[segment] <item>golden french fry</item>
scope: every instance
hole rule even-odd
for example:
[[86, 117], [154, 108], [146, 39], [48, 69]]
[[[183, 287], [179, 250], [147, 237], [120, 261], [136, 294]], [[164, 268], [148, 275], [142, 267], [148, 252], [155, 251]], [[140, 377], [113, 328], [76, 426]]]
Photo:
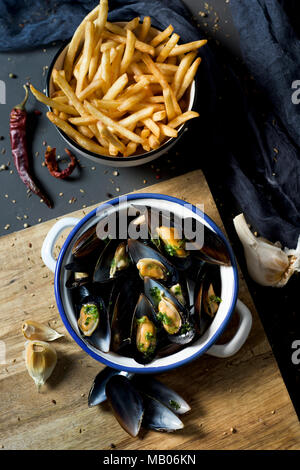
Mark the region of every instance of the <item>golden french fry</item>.
[[108, 13], [108, 0], [100, 0], [99, 10], [98, 14], [98, 18], [95, 21], [95, 35], [96, 39], [100, 38], [105, 27], [107, 19]]
[[119, 152], [118, 148], [117, 148], [111, 143], [109, 143], [109, 154], [112, 156], [117, 156]]
[[114, 41], [107, 41], [103, 43], [102, 44], [100, 49], [102, 53], [106, 50], [108, 49], [109, 50], [116, 47], [117, 45], [118, 44]]
[[147, 101], [150, 103], [164, 103], [164, 97], [162, 96], [151, 96], [147, 98]]
[[176, 96], [177, 96], [179, 90], [185, 76], [191, 64], [196, 56], [196, 52], [190, 52], [182, 59], [175, 73], [172, 84], [172, 88]]
[[163, 90], [163, 94], [165, 102], [166, 111], [167, 113], [168, 121], [172, 121], [176, 116], [177, 114], [174, 109], [172, 97], [170, 88], [164, 88]]
[[166, 79], [162, 72], [161, 72], [157, 66], [153, 61], [148, 54], [143, 54], [142, 59], [145, 64], [150, 72], [158, 79], [160, 84], [162, 87], [163, 88], [168, 88], [168, 84]]
[[64, 62], [64, 67], [66, 78], [68, 81], [71, 79], [74, 60], [81, 40], [84, 33], [85, 29], [86, 22], [93, 21], [97, 18], [99, 9], [99, 5], [93, 9], [84, 19], [81, 23], [76, 30], [68, 47]]
[[103, 87], [103, 91], [106, 93], [110, 87], [111, 79], [111, 71], [110, 56], [110, 52], [111, 51], [107, 50], [103, 52], [101, 62], [101, 77], [104, 83]]
[[162, 42], [169, 37], [172, 33], [174, 29], [172, 25], [169, 25], [165, 30], [159, 33], [154, 37], [150, 43], [151, 46], [156, 47]]
[[120, 111], [128, 111], [132, 109], [135, 105], [143, 100], [148, 93], [147, 89], [134, 94], [133, 96], [130, 96], [123, 101], [122, 102], [119, 106], [118, 109]]
[[[152, 106], [146, 107], [146, 109], [143, 105], [143, 108], [125, 118], [120, 121], [118, 123], [126, 128], [131, 126], [132, 125], [136, 125], [137, 122], [147, 118], [153, 114], [154, 107]], [[132, 138], [129, 139], [134, 141]]]
[[127, 32], [127, 37], [125, 50], [123, 58], [121, 62], [120, 69], [120, 73], [122, 74], [126, 72], [132, 60], [135, 48], [136, 39], [134, 33], [132, 33], [132, 31], [128, 29]]
[[100, 49], [102, 42], [102, 38], [100, 38], [92, 54], [91, 60], [89, 66], [88, 76], [88, 80], [90, 83], [93, 79], [97, 70], [99, 63], [99, 59]]
[[52, 99], [48, 97], [34, 88], [33, 85], [30, 85], [30, 90], [37, 100], [52, 108], [56, 109], [57, 111], [72, 115], [79, 115], [78, 111], [74, 107], [60, 102], [56, 99]]
[[179, 100], [180, 100], [188, 88], [191, 84], [195, 76], [199, 66], [201, 62], [201, 58], [199, 56], [193, 63], [190, 67], [185, 75], [181, 86], [177, 94], [178, 101]]
[[141, 133], [141, 138], [144, 139], [145, 139], [150, 136], [150, 129], [148, 129], [144, 128]]
[[64, 77], [61, 76], [55, 68], [52, 73], [53, 79], [54, 81], [60, 88], [65, 94], [74, 107], [78, 112], [81, 115], [85, 115], [86, 113], [85, 109], [83, 105], [80, 101], [71, 87]]
[[168, 126], [172, 128], [176, 128], [180, 126], [185, 122], [188, 120], [198, 117], [199, 117], [199, 113], [194, 111], [188, 111], [178, 116], [168, 123]]
[[[155, 83], [160, 83], [160, 79], [152, 75], [144, 74], [146, 75], [142, 75], [134, 76], [135, 81], [139, 82], [139, 81], [147, 79], [150, 84]], [[171, 83], [172, 79], [172, 77], [171, 76], [167, 76], [166, 75], [165, 80], [167, 83]]]
[[105, 100], [114, 100], [123, 90], [127, 84], [128, 82], [128, 77], [126, 73], [125, 73], [119, 77], [112, 85], [106, 93], [103, 98]]
[[126, 26], [125, 25], [125, 30], [129, 30], [133, 31], [134, 30], [138, 27], [140, 19], [140, 17], [135, 17], [135, 18], [128, 22]]
[[167, 115], [165, 110], [161, 111], [158, 111], [153, 114], [152, 118], [154, 122], [161, 121], [165, 119]]
[[92, 100], [92, 104], [96, 107], [102, 108], [102, 109], [111, 111], [112, 110], [117, 110], [120, 105], [121, 102], [117, 100], [111, 100], [103, 99], [101, 100]]
[[100, 121], [98, 121], [97, 126], [102, 137], [106, 140], [117, 149], [122, 153], [125, 151], [125, 146], [109, 129]]
[[142, 139], [134, 133], [125, 128], [121, 123], [123, 121], [117, 122], [111, 119], [96, 108], [88, 102], [86, 101], [85, 100], [84, 104], [89, 113], [99, 119], [104, 124], [107, 126], [111, 127], [115, 132], [124, 137], [129, 139], [130, 140], [139, 143], [143, 142], [142, 141]]
[[114, 84], [114, 83], [118, 78], [120, 75], [120, 66], [124, 51], [125, 47], [125, 45], [123, 44], [119, 44], [116, 48], [116, 55], [111, 64], [111, 83]]
[[169, 137], [177, 137], [178, 133], [177, 130], [169, 126], [162, 123], [159, 124], [159, 125], [161, 132], [162, 135]]
[[151, 118], [147, 118], [142, 120], [143, 124], [148, 127], [148, 128], [158, 139], [160, 136], [160, 128]]
[[67, 114], [64, 112], [60, 112], [59, 114], [59, 118], [60, 118], [66, 121], [67, 119], [68, 121], [68, 114]]
[[97, 123], [97, 119], [95, 117], [91, 116], [84, 116], [80, 117], [70, 118], [67, 120], [72, 124], [78, 126], [86, 126], [90, 124], [95, 124]]
[[150, 148], [155, 149], [156, 149], [160, 146], [160, 142], [156, 136], [152, 134], [151, 134], [148, 140], [149, 142]]
[[139, 35], [139, 40], [143, 42], [145, 41], [147, 37], [151, 27], [151, 20], [150, 16], [145, 16], [142, 23]]
[[[155, 51], [153, 47], [141, 41], [137, 40], [136, 39], [135, 48], [138, 50], [144, 53], [150, 54], [150, 55], [154, 56]], [[121, 35], [122, 34], [115, 34], [111, 33], [108, 31], [104, 31], [103, 33], [103, 37], [109, 39], [114, 40], [120, 43], [126, 44], [126, 37]]]
[[177, 43], [179, 41], [180, 37], [178, 34], [174, 33], [170, 38], [162, 50], [159, 54], [156, 60], [158, 62], [164, 62], [167, 58]]
[[180, 45], [173, 48], [169, 55], [170, 57], [179, 55], [184, 54], [193, 50], [197, 49], [201, 47], [207, 43], [207, 40], [198, 40], [200, 41], [196, 41]]
[[93, 51], [94, 41], [94, 26], [93, 22], [86, 22], [85, 35], [85, 39], [84, 43], [82, 59], [77, 80], [76, 91], [77, 96], [82, 90], [83, 88], [83, 83], [87, 73], [88, 73], [90, 63]]
[[[116, 35], [120, 35], [126, 37], [126, 30], [125, 30], [120, 26], [116, 24], [108, 22], [106, 22], [105, 28], [110, 32]], [[106, 37], [106, 33], [104, 33], [104, 37]]]
[[46, 114], [50, 121], [66, 133], [70, 137], [78, 143], [82, 147], [87, 150], [91, 151], [100, 155], [108, 155], [107, 150], [90, 139], [84, 136], [78, 131], [65, 121], [56, 116], [51, 111]]
[[177, 100], [174, 92], [172, 88], [171, 87], [169, 88], [172, 99], [174, 110], [177, 115], [182, 114], [182, 113], [181, 109]]
[[124, 157], [128, 157], [136, 152], [137, 146], [138, 145], [134, 142], [129, 142], [127, 145], [127, 146], [123, 155]]
[[146, 78], [142, 78], [138, 83], [130, 85], [124, 92], [121, 96], [120, 99], [123, 99], [131, 96], [140, 91], [145, 89], [149, 84], [149, 80]]
[[134, 74], [138, 76], [143, 74], [142, 70], [141, 69], [140, 65], [135, 62], [133, 62], [130, 64], [129, 71]]
[[177, 65], [177, 56], [173, 56], [175, 57], [168, 57], [167, 60], [167, 64], [173, 65]]
[[96, 91], [103, 86], [103, 80], [101, 79], [97, 80], [92, 82], [78, 94], [78, 98], [81, 102], [82, 101], [88, 97]]
[[83, 125], [78, 125], [80, 126], [77, 126], [78, 131], [83, 135], [91, 139], [94, 137], [94, 133], [92, 132], [90, 128]]
[[53, 96], [50, 98], [57, 102], [60, 103], [68, 104], [69, 102], [68, 98], [63, 94], [64, 95], [55, 96]]

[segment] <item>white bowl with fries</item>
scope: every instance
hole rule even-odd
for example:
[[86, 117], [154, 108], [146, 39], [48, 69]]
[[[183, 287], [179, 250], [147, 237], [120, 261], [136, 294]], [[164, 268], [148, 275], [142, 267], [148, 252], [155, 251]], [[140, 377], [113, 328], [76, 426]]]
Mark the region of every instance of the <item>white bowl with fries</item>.
[[146, 16], [141, 24], [138, 17], [129, 22], [108, 23], [107, 18], [108, 5], [106, 0], [102, 0], [98, 6], [84, 19], [75, 32], [69, 44], [59, 50], [49, 67], [47, 81], [47, 97], [31, 86], [31, 90], [36, 98], [48, 105], [50, 111], [47, 116], [56, 127], [63, 138], [74, 151], [96, 162], [114, 166], [137, 166], [154, 160], [170, 149], [182, 135], [190, 119], [198, 117], [198, 113], [192, 110], [196, 96], [195, 76], [201, 59], [196, 57], [198, 48], [205, 44], [206, 40], [177, 45], [180, 38], [174, 31], [171, 25], [161, 32], [151, 26], [151, 18]]

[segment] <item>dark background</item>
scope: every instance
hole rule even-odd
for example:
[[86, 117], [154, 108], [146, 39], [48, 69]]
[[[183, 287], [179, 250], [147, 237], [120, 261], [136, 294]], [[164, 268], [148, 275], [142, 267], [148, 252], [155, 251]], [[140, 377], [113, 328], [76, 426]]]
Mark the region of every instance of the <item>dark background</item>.
[[[109, 198], [142, 188], [197, 168], [203, 169], [214, 197], [248, 285], [297, 413], [300, 415], [300, 366], [294, 365], [291, 360], [293, 340], [300, 339], [300, 328], [298, 292], [299, 278], [295, 275], [283, 289], [260, 287], [248, 278], [241, 246], [233, 229], [232, 218], [240, 212], [230, 193], [226, 192], [216, 176], [217, 168], [211, 169], [206, 163], [209, 159], [209, 146], [197, 128], [197, 121], [193, 121], [179, 144], [166, 155], [149, 164], [134, 168], [114, 168], [92, 163], [82, 158], [80, 167], [76, 169], [68, 181], [63, 181], [53, 178], [42, 164], [46, 143], [57, 148], [57, 155], [64, 156], [64, 144], [53, 125], [49, 123], [45, 115], [46, 108], [31, 96], [27, 108], [30, 113], [30, 128], [29, 139], [34, 165], [34, 173], [54, 202], [54, 209], [49, 209], [34, 195], [28, 194], [14, 167], [11, 155], [8, 135], [9, 115], [11, 108], [23, 99], [23, 83], [30, 81], [40, 90], [45, 89], [47, 69], [60, 44], [57, 43], [28, 52], [0, 53], [0, 79], [6, 82], [6, 104], [0, 106], [0, 168], [4, 165], [6, 169], [0, 172], [0, 236], [10, 233], [39, 223]], [[248, 95], [254, 94], [257, 101], [257, 90], [242, 61], [239, 46], [239, 39], [231, 18], [229, 0], [187, 0], [184, 2], [190, 9], [194, 19], [221, 61], [229, 63], [240, 78]], [[38, 116], [34, 110], [40, 110], [43, 114]], [[14, 74], [15, 78], [9, 78], [9, 74]]]

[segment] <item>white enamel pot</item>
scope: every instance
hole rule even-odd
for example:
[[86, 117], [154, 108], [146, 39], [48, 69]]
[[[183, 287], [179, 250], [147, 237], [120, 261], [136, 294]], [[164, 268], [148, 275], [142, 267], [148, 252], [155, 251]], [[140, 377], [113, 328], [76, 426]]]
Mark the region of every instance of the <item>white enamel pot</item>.
[[[252, 317], [249, 310], [238, 298], [238, 273], [235, 258], [231, 246], [221, 231], [209, 217], [194, 206], [187, 205], [185, 201], [165, 195], [143, 193], [145, 194], [132, 194], [128, 196], [114, 199], [92, 211], [82, 219], [67, 217], [58, 221], [49, 232], [42, 246], [42, 258], [47, 267], [55, 273], [55, 293], [57, 306], [63, 322], [69, 333], [82, 349], [96, 360], [113, 368], [134, 373], [158, 373], [179, 367], [196, 359], [204, 353], [221, 358], [227, 358], [238, 352], [245, 342], [249, 334], [252, 323]], [[196, 341], [182, 350], [166, 357], [156, 359], [149, 364], [145, 365], [138, 364], [134, 359], [116, 354], [112, 352], [104, 353], [90, 345], [84, 338], [80, 332], [74, 314], [69, 291], [65, 286], [67, 275], [64, 266], [70, 261], [72, 245], [79, 236], [99, 219], [104, 210], [111, 211], [122, 210], [132, 203], [149, 206], [159, 209], [164, 209], [182, 217], [193, 217], [199, 220], [209, 228], [220, 236], [226, 245], [231, 261], [231, 267], [222, 266], [220, 270], [221, 278], [221, 295], [222, 301], [214, 319], [203, 335]], [[220, 345], [215, 344], [220, 336], [224, 331], [233, 314], [237, 314], [239, 318], [239, 325], [233, 337], [228, 343]], [[54, 246], [60, 234], [68, 227], [74, 227], [67, 238], [56, 261], [53, 255]]]

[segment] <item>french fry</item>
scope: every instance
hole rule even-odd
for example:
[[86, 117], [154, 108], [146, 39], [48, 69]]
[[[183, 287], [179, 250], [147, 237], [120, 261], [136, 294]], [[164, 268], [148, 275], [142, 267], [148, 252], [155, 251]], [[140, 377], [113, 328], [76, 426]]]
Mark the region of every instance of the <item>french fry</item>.
[[102, 137], [106, 140], [117, 149], [122, 153], [125, 151], [125, 146], [109, 129], [100, 121], [98, 121], [97, 126]]
[[103, 98], [105, 100], [114, 100], [123, 90], [127, 84], [128, 82], [128, 77], [126, 73], [125, 73], [119, 77], [112, 85], [106, 93]]
[[123, 44], [119, 44], [116, 48], [116, 55], [111, 64], [111, 81], [113, 85], [116, 80], [117, 80], [120, 74], [120, 66], [125, 47], [125, 45]]
[[99, 63], [99, 57], [100, 49], [102, 42], [102, 38], [100, 38], [92, 54], [91, 60], [89, 66], [88, 76], [88, 80], [90, 83], [93, 79], [97, 70]]
[[66, 121], [67, 119], [68, 121], [68, 114], [67, 114], [64, 112], [60, 112], [59, 115], [60, 118]]
[[141, 133], [141, 138], [144, 139], [145, 139], [150, 136], [150, 129], [148, 129], [144, 128]]
[[164, 88], [163, 90], [163, 94], [165, 102], [165, 104], [168, 120], [169, 121], [173, 120], [176, 116], [177, 114], [175, 111], [173, 104], [172, 95], [171, 97], [171, 92], [170, 88]]
[[[132, 125], [136, 125], [137, 122], [147, 118], [153, 114], [153, 110], [154, 110], [153, 106], [150, 106], [146, 108], [144, 107], [127, 117], [118, 122], [118, 123], [126, 128], [131, 126]], [[130, 138], [130, 140], [134, 140]]]
[[177, 130], [169, 126], [162, 123], [159, 123], [160, 131], [161, 129], [161, 134], [168, 137], [172, 137], [176, 138], [178, 134]]
[[193, 63], [190, 67], [185, 75], [181, 86], [177, 94], [178, 101], [179, 100], [180, 100], [186, 91], [187, 89], [191, 84], [195, 76], [199, 66], [201, 62], [201, 58], [199, 56]]
[[142, 75], [143, 73], [140, 67], [140, 65], [135, 62], [133, 62], [130, 64], [129, 71], [135, 75]]
[[151, 46], [156, 47], [162, 42], [169, 37], [172, 33], [174, 29], [172, 25], [169, 25], [165, 30], [155, 36], [150, 43]]
[[190, 52], [182, 59], [175, 73], [172, 84], [172, 88], [176, 96], [177, 96], [179, 90], [185, 76], [191, 64], [196, 56], [196, 52]]
[[92, 103], [93, 104], [97, 107], [102, 108], [102, 109], [111, 111], [112, 110], [117, 110], [120, 104], [120, 101], [116, 100], [111, 100], [104, 99], [100, 100], [93, 100]]
[[158, 138], [160, 137], [160, 128], [151, 118], [147, 118], [142, 120], [143, 124]]
[[81, 23], [76, 30], [68, 47], [64, 62], [64, 67], [66, 78], [68, 81], [71, 79], [74, 60], [81, 40], [83, 36], [85, 29], [86, 22], [93, 21], [97, 18], [99, 9], [99, 5], [93, 9], [84, 19]]
[[129, 30], [133, 31], [134, 30], [138, 27], [140, 19], [140, 17], [136, 17], [134, 18], [130, 21], [129, 21], [125, 27], [125, 30]]
[[129, 97], [142, 90], [149, 85], [149, 80], [146, 78], [141, 78], [138, 83], [130, 85], [124, 92], [121, 96], [122, 99]]
[[65, 121], [56, 116], [51, 112], [47, 112], [47, 116], [51, 122], [62, 130], [70, 137], [74, 140], [82, 147], [92, 152], [96, 153], [100, 155], [108, 155], [108, 151], [103, 147], [97, 144], [92, 140], [84, 136], [78, 131]]
[[201, 47], [207, 43], [207, 40], [198, 40], [200, 41], [196, 41], [180, 45], [173, 48], [169, 55], [170, 57], [179, 55], [184, 54], [193, 50], [197, 49]]
[[129, 142], [127, 145], [127, 146], [124, 153], [124, 157], [128, 157], [136, 152], [137, 146], [138, 145], [134, 142]]
[[142, 57], [142, 59], [145, 64], [150, 72], [158, 79], [160, 84], [162, 87], [163, 88], [168, 88], [168, 84], [166, 79], [162, 72], [161, 72], [157, 66], [150, 57], [149, 55], [145, 54]]
[[135, 48], [136, 39], [134, 33], [132, 33], [132, 31], [128, 29], [127, 32], [127, 37], [125, 50], [123, 58], [121, 62], [120, 69], [120, 73], [122, 74], [126, 72], [132, 60]]
[[170, 38], [162, 50], [159, 54], [156, 60], [158, 62], [164, 62], [167, 58], [177, 43], [179, 41], [180, 37], [178, 34], [174, 33]]
[[151, 26], [151, 19], [149, 16], [145, 16], [143, 20], [143, 22], [140, 29], [139, 37], [138, 37], [140, 41], [144, 42], [146, 39], [150, 30]]
[[91, 139], [94, 137], [94, 133], [92, 132], [90, 128], [83, 125], [78, 125], [80, 126], [77, 126], [78, 131], [83, 135]]
[[[155, 52], [154, 48], [150, 45], [138, 40], [136, 40], [135, 47], [135, 48], [144, 53], [147, 53], [153, 56], [154, 56]], [[126, 37], [119, 34], [115, 34], [111, 33], [108, 31], [104, 31], [103, 33], [103, 37], [109, 39], [114, 40], [120, 43], [126, 44]]]
[[110, 52], [111, 51], [107, 50], [103, 52], [101, 62], [101, 77], [104, 83], [103, 84], [103, 89], [104, 93], [106, 93], [110, 87], [111, 79], [111, 71], [110, 56]]
[[150, 148], [155, 149], [156, 149], [160, 146], [160, 142], [156, 136], [152, 134], [151, 134], [148, 140], [149, 142]]
[[85, 38], [83, 52], [82, 60], [80, 66], [78, 77], [77, 79], [76, 92], [77, 95], [82, 91], [83, 87], [84, 80], [89, 69], [89, 65], [92, 57], [94, 41], [94, 26], [93, 22], [86, 22], [85, 34]]
[[114, 41], [107, 41], [103, 43], [102, 44], [100, 49], [102, 53], [106, 50], [108, 49], [109, 51], [111, 48], [115, 48], [117, 45], [118, 44]]
[[146, 89], [126, 98], [119, 106], [118, 109], [120, 111], [128, 111], [134, 108], [135, 105], [143, 100], [148, 93], [148, 92]]
[[[108, 22], [106, 22], [105, 28], [110, 32], [116, 35], [120, 35], [126, 37], [126, 30], [124, 29], [120, 26], [119, 25]], [[106, 33], [104, 33], [104, 37], [106, 37]]]
[[119, 152], [118, 148], [117, 148], [111, 143], [109, 143], [109, 153], [110, 155], [115, 157], [117, 156]]
[[56, 84], [58, 85], [68, 98], [69, 100], [80, 115], [85, 115], [86, 113], [85, 109], [83, 105], [80, 101], [71, 87], [64, 77], [62, 77], [54, 68], [53, 73], [53, 78]]
[[97, 123], [97, 119], [95, 117], [91, 116], [82, 116], [78, 117], [70, 118], [67, 120], [72, 124], [76, 126], [86, 126], [90, 124], [95, 124]]
[[56, 109], [57, 111], [67, 113], [65, 114], [75, 115], [75, 116], [79, 114], [75, 107], [57, 101], [57, 99], [52, 99], [48, 97], [34, 88], [33, 85], [30, 85], [30, 90], [37, 100], [52, 108]]
[[176, 128], [180, 126], [185, 122], [188, 120], [198, 117], [199, 117], [199, 113], [194, 111], [188, 111], [178, 116], [168, 123], [168, 126], [172, 128]]
[[142, 143], [142, 139], [139, 136], [125, 128], [121, 123], [123, 122], [121, 120], [119, 123], [111, 119], [96, 108], [88, 102], [86, 101], [85, 100], [84, 104], [87, 110], [92, 115], [96, 117], [101, 121], [107, 126], [111, 127], [115, 132], [124, 137], [127, 138], [132, 141], [138, 143]]
[[165, 119], [166, 119], [166, 111], [164, 110], [162, 111], [158, 111], [153, 114], [152, 118], [154, 122], [161, 121]]
[[95, 21], [95, 37], [97, 41], [101, 36], [105, 27], [107, 19], [108, 13], [108, 0], [100, 0], [99, 10], [98, 14], [98, 18]]
[[78, 98], [81, 102], [82, 101], [91, 95], [96, 91], [103, 86], [103, 81], [104, 80], [100, 79], [92, 82], [78, 94]]
[[162, 96], [151, 96], [147, 98], [147, 101], [150, 103], [164, 103], [164, 97]]

